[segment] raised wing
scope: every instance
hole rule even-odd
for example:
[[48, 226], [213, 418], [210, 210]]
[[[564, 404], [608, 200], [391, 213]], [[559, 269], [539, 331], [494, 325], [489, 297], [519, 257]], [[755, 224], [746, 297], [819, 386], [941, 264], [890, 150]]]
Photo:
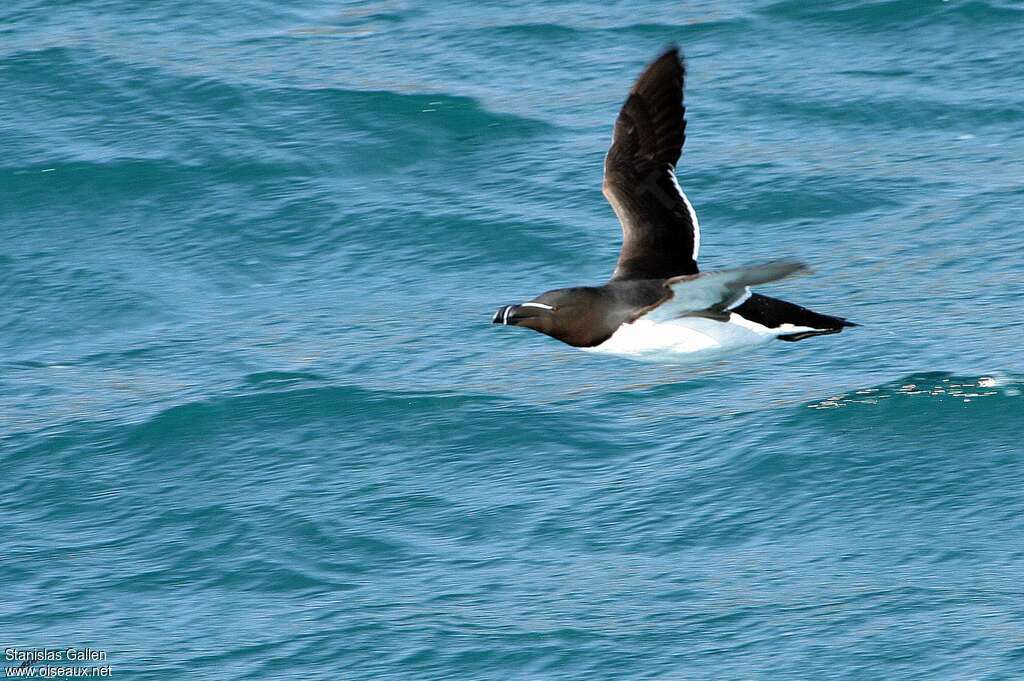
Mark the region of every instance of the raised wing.
[[699, 225], [693, 208], [679, 186], [674, 173], [685, 139], [685, 123], [683, 100], [684, 68], [678, 49], [673, 47], [648, 66], [634, 85], [616, 120], [612, 144], [605, 158], [603, 193], [613, 208], [622, 226], [623, 244], [613, 279], [655, 279], [696, 273], [700, 236]]
[[686, 316], [702, 316], [725, 321], [729, 316], [729, 310], [745, 302], [752, 295], [748, 287], [775, 281], [808, 269], [804, 264], [796, 261], [777, 261], [727, 270], [675, 277], [668, 279], [665, 283], [673, 295], [642, 316], [653, 321], [664, 321]]

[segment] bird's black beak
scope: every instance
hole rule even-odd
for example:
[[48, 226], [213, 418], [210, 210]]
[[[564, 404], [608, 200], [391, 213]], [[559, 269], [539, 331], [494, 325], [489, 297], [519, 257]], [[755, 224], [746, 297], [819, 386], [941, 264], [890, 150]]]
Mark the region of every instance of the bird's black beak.
[[492, 323], [507, 325], [512, 321], [514, 323], [513, 315], [514, 315], [518, 306], [514, 305], [507, 305], [498, 309], [495, 313], [492, 319]]
[[532, 301], [516, 305], [507, 305], [498, 309], [492, 318], [492, 323], [513, 326], [523, 326], [537, 330], [542, 330], [550, 325], [552, 306]]

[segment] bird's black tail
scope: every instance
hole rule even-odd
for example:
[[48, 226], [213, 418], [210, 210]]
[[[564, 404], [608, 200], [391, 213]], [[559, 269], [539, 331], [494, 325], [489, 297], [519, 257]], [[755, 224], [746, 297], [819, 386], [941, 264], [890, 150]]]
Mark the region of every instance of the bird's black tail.
[[843, 328], [859, 326], [843, 318], [818, 313], [798, 305], [755, 293], [746, 301], [732, 310], [746, 319], [770, 328], [777, 328], [784, 324], [791, 324], [795, 326], [808, 327], [813, 330], [778, 336], [779, 340], [792, 342], [815, 336], [839, 333]]

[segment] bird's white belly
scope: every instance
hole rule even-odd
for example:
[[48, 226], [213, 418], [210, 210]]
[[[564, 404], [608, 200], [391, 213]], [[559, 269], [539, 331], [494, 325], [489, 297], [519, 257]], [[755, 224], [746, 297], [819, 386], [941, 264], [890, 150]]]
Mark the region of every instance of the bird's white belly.
[[717, 353], [757, 345], [773, 339], [780, 335], [812, 330], [808, 328], [786, 324], [774, 329], [750, 321], [733, 312], [728, 322], [721, 322], [699, 317], [685, 317], [668, 321], [657, 322], [646, 319], [640, 319], [630, 324], [624, 324], [606, 341], [600, 345], [585, 350], [627, 356], [634, 359], [659, 361], [693, 355], [697, 353]]

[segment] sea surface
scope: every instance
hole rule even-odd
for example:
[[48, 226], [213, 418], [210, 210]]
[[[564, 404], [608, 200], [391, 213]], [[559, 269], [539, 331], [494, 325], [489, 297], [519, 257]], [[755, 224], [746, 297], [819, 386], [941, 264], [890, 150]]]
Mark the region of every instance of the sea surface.
[[[116, 679], [585, 679], [1024, 679], [1024, 4], [1007, 0], [647, 2], [370, 2], [233, 0], [186, 4], [91, 0], [11, 0], [0, 8], [0, 642], [6, 650], [101, 650]], [[645, 364], [579, 352], [538, 334], [489, 324], [494, 309], [560, 286], [603, 283], [619, 253], [619, 227], [599, 188], [614, 117], [640, 68], [673, 42], [688, 56], [688, 142], [678, 172], [703, 224], [703, 269], [796, 256], [816, 272], [761, 290], [862, 324], [839, 335], [772, 345], [695, 365]]]

